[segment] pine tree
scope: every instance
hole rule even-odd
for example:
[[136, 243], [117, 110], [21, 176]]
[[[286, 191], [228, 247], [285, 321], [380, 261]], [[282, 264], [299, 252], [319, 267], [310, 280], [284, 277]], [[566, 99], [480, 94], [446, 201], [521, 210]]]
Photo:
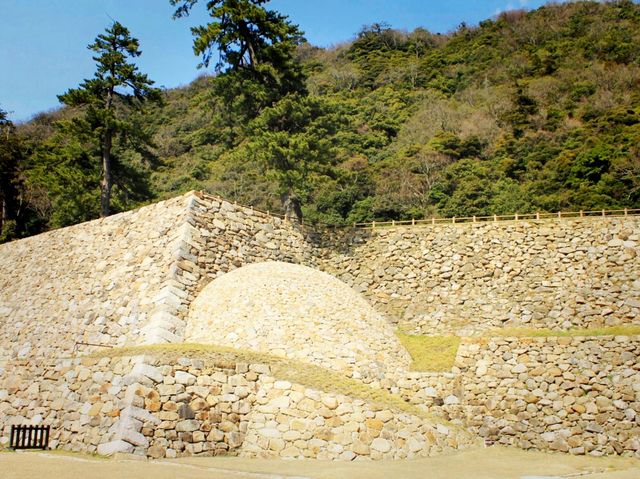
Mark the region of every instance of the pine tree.
[[0, 108], [0, 242], [15, 238], [19, 232], [18, 218], [20, 214], [20, 172], [22, 157], [22, 149], [13, 124], [8, 118], [7, 112]]
[[[297, 25], [290, 23], [286, 16], [264, 7], [268, 0], [213, 0], [206, 3], [213, 21], [205, 25], [192, 28], [194, 39], [194, 54], [203, 56], [202, 66], [208, 66], [215, 57], [215, 69], [219, 74], [214, 85], [214, 94], [221, 99], [225, 107], [221, 114], [223, 123], [229, 130], [228, 139], [232, 146], [237, 146], [237, 139], [247, 135], [249, 125], [264, 112], [277, 105], [279, 101], [292, 97], [298, 99], [306, 97], [306, 77], [300, 64], [294, 57], [295, 48], [303, 42], [303, 36]], [[279, 171], [280, 184], [283, 206], [290, 218], [301, 218], [300, 199], [289, 182], [293, 172], [301, 169], [289, 161], [283, 162], [276, 155], [267, 160], [269, 166]], [[178, 18], [189, 14], [197, 0], [169, 0], [173, 6], [178, 6], [173, 17]]]
[[72, 121], [72, 125], [78, 133], [91, 134], [99, 143], [102, 172], [100, 216], [104, 217], [110, 215], [111, 193], [113, 184], [114, 164], [112, 153], [116, 137], [128, 137], [144, 143], [148, 141], [127, 116], [133, 110], [141, 110], [146, 101], [160, 101], [160, 90], [152, 87], [153, 83], [146, 74], [141, 74], [130, 60], [141, 55], [138, 39], [132, 38], [128, 29], [118, 22], [114, 22], [104, 33], [99, 35], [88, 48], [97, 55], [92, 58], [96, 61], [97, 68], [93, 78], [84, 80], [78, 88], [70, 90], [58, 97], [61, 102], [71, 107], [82, 107], [85, 115]]
[[[215, 69], [220, 75], [216, 90], [241, 125], [255, 116], [263, 109], [270, 106], [289, 93], [306, 93], [305, 76], [300, 63], [293, 58], [295, 49], [304, 39], [298, 26], [289, 22], [286, 16], [264, 7], [268, 0], [213, 0], [206, 3], [213, 21], [203, 26], [198, 26], [191, 29], [194, 36], [194, 53], [202, 58], [202, 66], [208, 66], [215, 58]], [[179, 6], [174, 15], [175, 19], [189, 14], [197, 0], [169, 0], [173, 6]]]

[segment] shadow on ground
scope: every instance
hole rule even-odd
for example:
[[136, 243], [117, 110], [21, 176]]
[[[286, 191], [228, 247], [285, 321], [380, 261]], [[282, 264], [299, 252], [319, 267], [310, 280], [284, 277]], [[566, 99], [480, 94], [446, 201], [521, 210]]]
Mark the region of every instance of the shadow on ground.
[[24, 452], [0, 454], [0, 475], [5, 479], [51, 478], [82, 479], [89, 477], [93, 479], [136, 478], [172, 479], [178, 477], [182, 479], [202, 479], [206, 478], [227, 479], [373, 479], [381, 478], [410, 479], [426, 478], [433, 479], [490, 479], [551, 478], [580, 477], [590, 479], [636, 479], [640, 477], [640, 459], [612, 457], [596, 458], [534, 452], [527, 452], [511, 448], [491, 447], [457, 452], [453, 454], [425, 459], [401, 461], [361, 461], [349, 462], [261, 460], [226, 457], [211, 458], [195, 457], [158, 461], [149, 461], [124, 458], [106, 460], [89, 456], [56, 452]]

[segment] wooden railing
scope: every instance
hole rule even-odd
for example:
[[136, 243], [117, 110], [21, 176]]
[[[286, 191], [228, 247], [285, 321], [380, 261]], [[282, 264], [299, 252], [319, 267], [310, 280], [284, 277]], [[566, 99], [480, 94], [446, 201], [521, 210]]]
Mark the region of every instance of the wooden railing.
[[[640, 209], [625, 208], [616, 210], [570, 211], [566, 212], [546, 213], [541, 212], [531, 213], [517, 213], [506, 215], [473, 216], [459, 217], [434, 217], [426, 219], [396, 220], [380, 222], [376, 221], [343, 225], [333, 225], [322, 222], [315, 222], [311, 224], [331, 228], [342, 228], [346, 227], [365, 228], [404, 226], [422, 226], [444, 224], [475, 223], [549, 220], [566, 219], [573, 219], [589, 217], [613, 217], [640, 216]], [[273, 217], [285, 220], [285, 216], [271, 211], [263, 211], [255, 207], [242, 205], [232, 200], [228, 200], [217, 195], [202, 191], [198, 191], [199, 196], [218, 201], [230, 203], [239, 208], [244, 208], [269, 218]]]
[[613, 210], [584, 211], [568, 212], [546, 213], [534, 213], [503, 215], [479, 216], [440, 218], [433, 217], [428, 219], [417, 219], [397, 221], [393, 220], [383, 222], [353, 223], [351, 227], [358, 228], [369, 228], [374, 229], [378, 227], [413, 226], [422, 226], [448, 224], [475, 223], [506, 222], [550, 220], [572, 219], [589, 218], [640, 216], [640, 209], [627, 209]]

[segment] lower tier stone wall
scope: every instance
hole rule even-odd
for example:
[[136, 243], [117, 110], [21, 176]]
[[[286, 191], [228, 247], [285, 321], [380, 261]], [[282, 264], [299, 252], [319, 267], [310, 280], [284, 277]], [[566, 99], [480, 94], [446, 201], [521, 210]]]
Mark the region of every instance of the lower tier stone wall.
[[393, 390], [409, 402], [422, 405], [435, 414], [440, 414], [456, 422], [465, 424], [487, 441], [526, 449], [549, 450], [592, 455], [619, 454], [640, 456], [640, 337], [615, 337], [467, 338], [462, 341], [452, 373], [412, 373]]
[[640, 456], [640, 337], [615, 337], [493, 338], [467, 338], [462, 341], [453, 369], [446, 373], [411, 373], [396, 383], [384, 382], [387, 389], [445, 422], [391, 409], [342, 395], [326, 393], [274, 377], [270, 365], [182, 358], [167, 360], [159, 357], [79, 358], [40, 363], [15, 361], [0, 367], [0, 445], [6, 445], [11, 424], [48, 424], [52, 426], [52, 446], [69, 450], [107, 453], [121, 450], [156, 458], [201, 454], [206, 455], [229, 454], [251, 457], [275, 457], [332, 459], [379, 458], [395, 459], [427, 456], [473, 444], [475, 438], [525, 449], [561, 451], [573, 454]]
[[5, 364], [0, 374], [0, 444], [7, 446], [11, 424], [43, 424], [52, 426], [51, 447], [68, 450], [101, 453], [126, 452], [156, 458], [196, 455], [240, 455], [248, 457], [270, 457], [337, 459], [396, 459], [428, 456], [474, 444], [477, 439], [460, 428], [337, 394], [330, 394], [274, 378], [268, 365], [225, 361], [212, 364], [203, 360], [182, 358], [171, 360], [139, 356], [120, 358], [82, 358], [39, 363], [22, 361]]

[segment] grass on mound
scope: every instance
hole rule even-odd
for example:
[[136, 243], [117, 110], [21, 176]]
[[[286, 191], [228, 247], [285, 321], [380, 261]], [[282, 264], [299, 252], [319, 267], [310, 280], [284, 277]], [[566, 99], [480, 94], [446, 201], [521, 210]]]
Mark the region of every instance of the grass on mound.
[[438, 336], [410, 335], [400, 332], [396, 332], [400, 341], [410, 354], [413, 360], [411, 369], [415, 371], [429, 372], [438, 372], [449, 371], [453, 366], [460, 342], [460, 337], [456, 336]]
[[381, 406], [415, 415], [439, 423], [448, 423], [427, 413], [421, 409], [404, 401], [401, 397], [384, 390], [369, 386], [359, 381], [321, 367], [282, 357], [222, 346], [187, 343], [172, 344], [133, 346], [100, 351], [87, 356], [92, 358], [115, 357], [125, 357], [146, 355], [168, 361], [174, 361], [181, 357], [204, 360], [206, 366], [212, 367], [235, 368], [235, 362], [268, 364], [271, 368], [271, 375], [277, 379], [285, 380], [325, 392], [344, 395]]
[[505, 328], [486, 331], [482, 336], [489, 337], [571, 337], [612, 336], [629, 336], [640, 335], [640, 325], [617, 325], [608, 327], [580, 329], [558, 330], [553, 330], [545, 328]]

